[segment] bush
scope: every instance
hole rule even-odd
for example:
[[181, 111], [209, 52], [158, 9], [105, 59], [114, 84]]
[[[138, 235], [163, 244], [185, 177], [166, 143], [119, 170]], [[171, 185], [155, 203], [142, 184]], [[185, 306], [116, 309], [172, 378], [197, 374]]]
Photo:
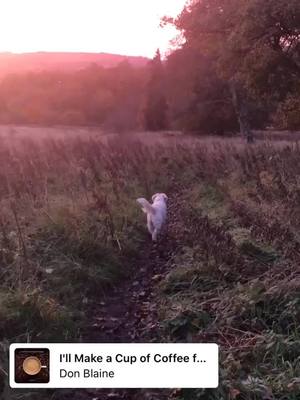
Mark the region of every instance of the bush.
[[274, 123], [276, 128], [280, 129], [295, 130], [300, 130], [300, 98], [299, 93], [295, 95], [290, 95], [286, 98], [284, 102], [280, 103], [274, 116], [273, 117]]

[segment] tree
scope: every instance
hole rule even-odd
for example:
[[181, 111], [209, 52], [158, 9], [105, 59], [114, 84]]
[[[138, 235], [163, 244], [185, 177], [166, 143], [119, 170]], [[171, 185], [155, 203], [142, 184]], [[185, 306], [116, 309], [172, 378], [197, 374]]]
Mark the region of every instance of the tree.
[[168, 56], [166, 64], [166, 93], [168, 100], [170, 120], [173, 128], [207, 134], [207, 133], [220, 135], [237, 129], [237, 121], [226, 82], [218, 77], [214, 70], [211, 60], [206, 56], [204, 56], [189, 46], [184, 45]]
[[292, 0], [288, 2], [284, 0], [194, 0], [187, 5], [177, 19], [173, 22], [182, 33], [186, 45], [198, 50], [201, 54], [205, 54], [214, 60], [214, 65], [220, 77], [226, 80], [231, 89], [233, 103], [235, 107], [240, 124], [240, 129], [250, 142], [252, 138], [249, 121], [249, 103], [260, 96], [279, 98], [285, 97], [291, 89], [295, 80], [299, 80], [300, 74], [300, 4], [298, 0]]
[[159, 50], [157, 50], [156, 54], [152, 61], [150, 61], [149, 68], [149, 78], [146, 89], [145, 106], [144, 105], [143, 116], [144, 126], [147, 130], [156, 131], [166, 129], [167, 125], [167, 103], [165, 94], [164, 68], [161, 60], [161, 56]]

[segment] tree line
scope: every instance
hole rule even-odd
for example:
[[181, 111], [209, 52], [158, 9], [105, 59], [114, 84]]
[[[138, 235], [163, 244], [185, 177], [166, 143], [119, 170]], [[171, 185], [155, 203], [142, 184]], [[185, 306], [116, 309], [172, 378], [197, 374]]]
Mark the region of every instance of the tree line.
[[136, 68], [124, 61], [114, 68], [104, 68], [94, 65], [76, 72], [34, 72], [7, 76], [0, 82], [0, 123], [98, 125], [108, 129], [123, 130], [144, 129], [148, 130], [177, 129], [207, 134], [223, 134], [240, 131], [251, 142], [253, 129], [271, 125], [279, 129], [300, 129], [300, 4], [298, 0], [190, 0], [176, 19], [164, 18], [164, 24], [174, 24], [180, 33], [177, 49], [170, 53], [166, 60], [162, 61], [159, 51], [146, 67]]

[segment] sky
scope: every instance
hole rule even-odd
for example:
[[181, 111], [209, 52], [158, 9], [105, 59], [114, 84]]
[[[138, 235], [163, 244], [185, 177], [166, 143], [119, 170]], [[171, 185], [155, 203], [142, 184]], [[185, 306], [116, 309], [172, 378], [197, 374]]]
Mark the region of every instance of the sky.
[[159, 28], [160, 18], [165, 15], [176, 16], [182, 10], [186, 0], [0, 0], [0, 52], [8, 51], [18, 53], [41, 51], [94, 52], [104, 52], [127, 55], [153, 56], [158, 47], [163, 53], [168, 49], [170, 40], [176, 35], [176, 30], [170, 27], [166, 28]]

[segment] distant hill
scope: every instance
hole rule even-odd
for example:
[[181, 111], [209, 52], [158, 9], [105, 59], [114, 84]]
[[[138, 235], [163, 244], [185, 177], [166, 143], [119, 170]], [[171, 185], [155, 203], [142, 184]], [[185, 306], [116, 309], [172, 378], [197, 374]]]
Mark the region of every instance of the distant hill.
[[74, 71], [82, 69], [92, 64], [96, 64], [106, 68], [113, 67], [126, 60], [134, 67], [142, 67], [146, 65], [149, 60], [145, 57], [127, 56], [104, 53], [74, 53], [60, 52], [56, 53], [48, 52], [38, 52], [34, 53], [25, 53], [21, 54], [7, 53], [0, 53], [0, 78], [9, 73], [19, 73], [31, 71], [55, 70]]

